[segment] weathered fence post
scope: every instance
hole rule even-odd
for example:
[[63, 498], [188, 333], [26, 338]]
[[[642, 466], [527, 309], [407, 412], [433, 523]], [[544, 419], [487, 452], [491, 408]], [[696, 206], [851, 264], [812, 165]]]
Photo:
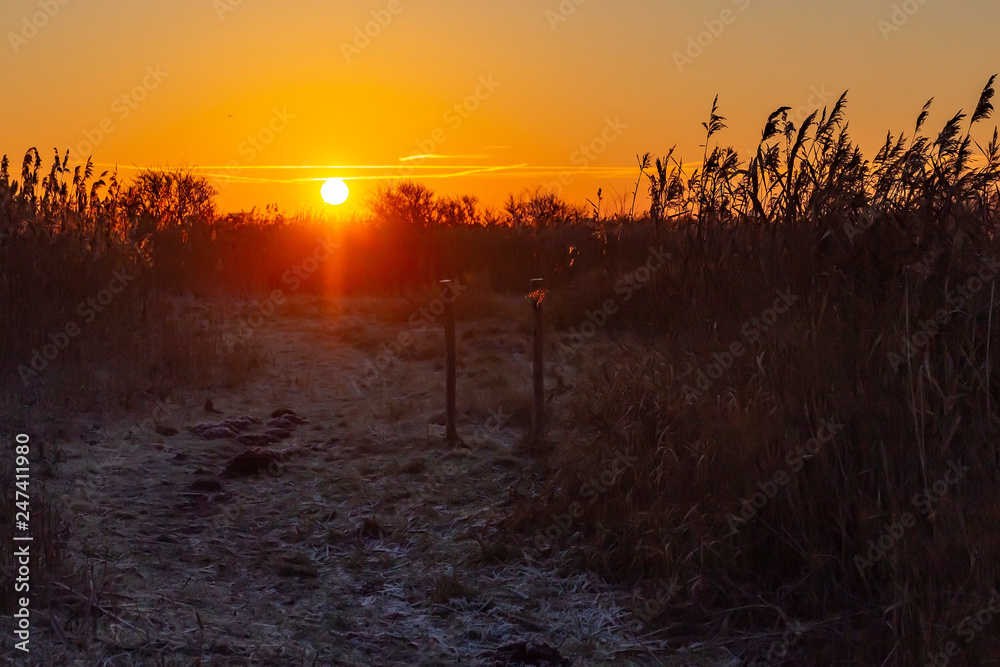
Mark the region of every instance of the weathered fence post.
[[444, 303], [444, 330], [446, 350], [446, 439], [449, 444], [456, 444], [458, 440], [456, 425], [456, 358], [455, 325], [453, 305], [454, 297], [451, 280], [441, 280], [441, 296]]
[[534, 398], [532, 416], [532, 440], [537, 441], [542, 437], [544, 426], [544, 370], [543, 351], [544, 347], [543, 336], [542, 304], [543, 296], [543, 278], [531, 279], [531, 288], [532, 312], [533, 316], [532, 325], [533, 359], [533, 388]]

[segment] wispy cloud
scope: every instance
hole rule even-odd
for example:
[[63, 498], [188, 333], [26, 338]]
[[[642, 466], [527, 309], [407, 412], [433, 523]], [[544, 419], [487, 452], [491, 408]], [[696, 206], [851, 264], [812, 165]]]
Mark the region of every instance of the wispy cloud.
[[451, 155], [431, 154], [425, 154], [423, 155], [416, 155], [405, 157], [399, 159], [401, 162], [422, 159], [490, 159], [493, 155], [483, 154]]
[[[398, 164], [363, 165], [340, 164], [322, 165], [240, 165], [240, 174], [235, 174], [229, 165], [211, 165], [183, 166], [179, 168], [205, 174], [210, 177], [222, 178], [235, 183], [269, 183], [290, 184], [325, 180], [334, 177], [350, 180], [389, 180], [401, 178]], [[448, 179], [475, 176], [501, 175], [505, 177], [526, 178], [539, 178], [552, 177], [564, 172], [571, 172], [579, 176], [610, 179], [621, 178], [635, 178], [636, 166], [606, 166], [581, 169], [577, 166], [555, 165], [531, 165], [526, 162], [502, 165], [450, 164], [408, 164], [407, 169], [415, 173], [408, 178], [429, 179]], [[142, 167], [135, 165], [117, 165], [110, 163], [94, 163], [98, 167], [115, 168], [121, 171], [136, 171], [144, 169], [161, 170], [171, 170], [177, 167]], [[483, 155], [426, 155], [421, 157], [429, 159], [474, 159], [491, 157]], [[300, 175], [279, 175], [294, 171], [307, 172]], [[399, 162], [406, 162], [409, 158], [401, 158]]]

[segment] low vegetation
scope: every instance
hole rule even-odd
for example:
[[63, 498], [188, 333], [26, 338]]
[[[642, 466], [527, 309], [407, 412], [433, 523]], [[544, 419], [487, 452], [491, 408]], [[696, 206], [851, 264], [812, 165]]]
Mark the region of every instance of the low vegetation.
[[[765, 640], [761, 660], [806, 659], [809, 664], [927, 664], [946, 654], [950, 664], [977, 664], [1000, 651], [995, 563], [1000, 557], [998, 346], [995, 277], [1000, 268], [1000, 143], [996, 129], [981, 143], [976, 138], [993, 112], [994, 79], [990, 79], [971, 114], [957, 113], [935, 134], [924, 133], [930, 103], [919, 112], [912, 134], [890, 134], [876, 156], [866, 159], [847, 133], [846, 96], [795, 126], [781, 107], [767, 118], [759, 145], [747, 159], [716, 141], [726, 122], [715, 103], [706, 122], [704, 163], [690, 174], [668, 153], [638, 160], [651, 205], [647, 212], [599, 216], [540, 191], [510, 198], [503, 210], [486, 210], [473, 198], [441, 198], [416, 182], [387, 185], [372, 202], [371, 215], [347, 225], [285, 216], [274, 210], [218, 215], [209, 182], [190, 172], [144, 172], [128, 184], [57, 155], [46, 174], [38, 151], [27, 151], [18, 176], [0, 163], [0, 371], [5, 400], [40, 406], [59, 404], [90, 377], [107, 379], [99, 395], [123, 404], [165, 396], [180, 383], [240, 383], [260, 356], [252, 335], [221, 316], [177, 322], [169, 300], [180, 295], [239, 299], [248, 314], [292, 293], [380, 296], [421, 293], [445, 276], [470, 286], [458, 308], [489, 304], [490, 294], [524, 293], [532, 277], [546, 278], [546, 322], [560, 332], [547, 353], [553, 375], [573, 367], [573, 380], [553, 403], [548, 447], [532, 447], [542, 487], [515, 504], [502, 529], [542, 553], [563, 557], [614, 580], [654, 582], [670, 598], [644, 619], [651, 632], [688, 624], [676, 644], [753, 634]], [[609, 366], [591, 358], [586, 344], [600, 336], [617, 342], [620, 362]], [[444, 600], [459, 593], [445, 580], [437, 594]], [[58, 516], [47, 539], [58, 540]]]

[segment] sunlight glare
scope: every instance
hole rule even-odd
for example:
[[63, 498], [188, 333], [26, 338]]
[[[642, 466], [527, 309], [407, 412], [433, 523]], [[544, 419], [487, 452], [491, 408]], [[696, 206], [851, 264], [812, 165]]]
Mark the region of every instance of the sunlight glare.
[[339, 205], [345, 202], [349, 195], [349, 189], [343, 179], [337, 178], [333, 178], [325, 181], [321, 189], [321, 196], [326, 203], [332, 205]]

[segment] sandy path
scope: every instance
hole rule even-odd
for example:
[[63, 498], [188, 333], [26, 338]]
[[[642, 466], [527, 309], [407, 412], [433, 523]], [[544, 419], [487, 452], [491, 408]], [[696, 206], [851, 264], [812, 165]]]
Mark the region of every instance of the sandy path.
[[[640, 641], [634, 595], [533, 553], [529, 544], [492, 539], [514, 489], [531, 493], [532, 479], [528, 465], [514, 453], [523, 431], [515, 414], [527, 387], [527, 336], [506, 316], [460, 324], [459, 430], [470, 446], [454, 449], [443, 442], [441, 335], [436, 329], [413, 333], [415, 342], [396, 357], [380, 382], [365, 383], [365, 361], [379, 352], [379, 343], [411, 328], [405, 306], [387, 322], [376, 317], [376, 302], [354, 302], [348, 311], [314, 299], [293, 300], [256, 332], [266, 360], [255, 380], [237, 388], [183, 393], [170, 398], [163, 423], [179, 429], [173, 436], [154, 434], [137, 425], [150, 415], [138, 411], [112, 423], [97, 424], [91, 444], [67, 439], [52, 485], [66, 495], [71, 516], [79, 517], [68, 550], [102, 566], [115, 585], [118, 614], [134, 628], [116, 622], [101, 626], [87, 652], [113, 658], [108, 664], [258, 664], [276, 665], [401, 664], [516, 664], [502, 648], [520, 642], [557, 648], [568, 664], [728, 664], [669, 654], [650, 638]], [[192, 424], [248, 415], [267, 420], [275, 408], [289, 408], [309, 421], [272, 448], [294, 451], [278, 469], [248, 477], [218, 478], [227, 460], [247, 448], [231, 439], [204, 440], [187, 431]], [[515, 415], [498, 425], [491, 409]], [[205, 412], [207, 398], [220, 413]]]

